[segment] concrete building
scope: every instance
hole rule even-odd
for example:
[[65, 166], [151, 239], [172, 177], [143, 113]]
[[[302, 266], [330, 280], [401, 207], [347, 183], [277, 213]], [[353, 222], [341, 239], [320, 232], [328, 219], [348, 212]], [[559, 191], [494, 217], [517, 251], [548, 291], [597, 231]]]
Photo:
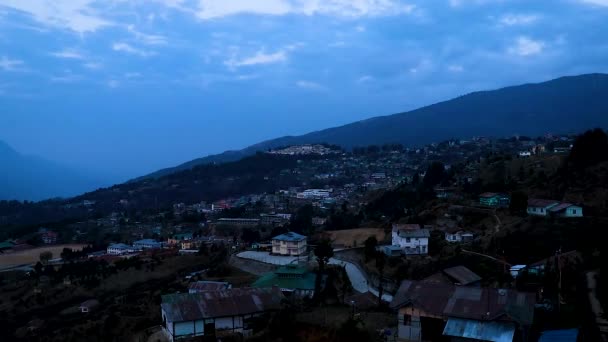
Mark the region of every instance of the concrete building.
[[130, 245], [128, 245], [121, 243], [118, 243], [114, 244], [110, 244], [107, 248], [107, 254], [112, 255], [121, 255], [131, 253], [133, 253], [140, 250]]
[[428, 254], [428, 247], [430, 232], [428, 229], [403, 229], [398, 225], [393, 225], [392, 234], [392, 245], [400, 247], [403, 254], [410, 255], [424, 255]]
[[272, 238], [272, 254], [282, 255], [287, 256], [296, 256], [305, 254], [307, 251], [307, 237], [294, 232], [288, 232]]

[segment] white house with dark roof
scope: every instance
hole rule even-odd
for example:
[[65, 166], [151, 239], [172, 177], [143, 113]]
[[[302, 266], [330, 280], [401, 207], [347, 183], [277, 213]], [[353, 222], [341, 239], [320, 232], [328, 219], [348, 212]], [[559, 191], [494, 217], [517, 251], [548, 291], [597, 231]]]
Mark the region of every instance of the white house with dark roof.
[[274, 237], [271, 242], [272, 244], [272, 254], [288, 256], [296, 256], [305, 254], [307, 250], [307, 237], [297, 233], [293, 232], [288, 232]]
[[529, 215], [542, 216], [553, 216], [570, 218], [575, 217], [583, 217], [583, 208], [579, 206], [569, 203], [562, 202], [554, 200], [536, 199], [529, 199], [528, 202], [527, 212]]
[[392, 234], [392, 246], [399, 246], [404, 254], [409, 255], [424, 255], [428, 254], [428, 247], [430, 232], [428, 229], [402, 229], [400, 225], [393, 225]]

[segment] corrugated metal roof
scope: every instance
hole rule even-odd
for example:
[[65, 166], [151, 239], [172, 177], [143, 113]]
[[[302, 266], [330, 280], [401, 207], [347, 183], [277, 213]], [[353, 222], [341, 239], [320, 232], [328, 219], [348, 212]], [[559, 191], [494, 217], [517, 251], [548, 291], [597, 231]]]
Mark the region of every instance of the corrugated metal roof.
[[430, 231], [427, 229], [419, 229], [415, 230], [399, 230], [398, 236], [405, 238], [426, 238], [430, 237]]
[[560, 204], [549, 209], [549, 211], [554, 212], [558, 212], [574, 205], [570, 203], [560, 203]]
[[166, 314], [168, 320], [175, 322], [192, 321], [206, 318], [221, 317], [226, 317], [251, 314], [259, 312], [275, 310], [280, 309], [281, 301], [284, 297], [278, 288], [240, 288], [220, 291], [215, 291], [190, 294], [186, 293], [180, 294], [172, 294], [162, 296], [162, 300], [161, 307]]
[[287, 241], [301, 241], [307, 238], [304, 236], [294, 232], [288, 232], [274, 237], [272, 240]]
[[191, 283], [189, 286], [189, 290], [194, 291], [200, 292], [209, 291], [218, 291], [228, 289], [232, 288], [231, 287], [230, 283], [226, 282], [208, 281], [196, 281], [198, 282]]
[[533, 207], [541, 208], [545, 208], [550, 206], [559, 204], [559, 201], [554, 200], [536, 199], [529, 199], [528, 202], [528, 206]]
[[481, 280], [481, 277], [473, 272], [469, 269], [463, 266], [455, 266], [457, 267], [448, 268], [444, 270], [446, 274], [457, 281], [461, 285], [467, 285]]
[[523, 325], [529, 325], [533, 322], [534, 307], [536, 300], [534, 293], [521, 293], [513, 290], [457, 286], [443, 283], [432, 283], [403, 281], [390, 306], [394, 308], [410, 305], [422, 308], [428, 313], [439, 316], [472, 319], [494, 320], [506, 316]]
[[514, 324], [506, 322], [486, 321], [473, 320], [457, 318], [449, 318], [443, 332], [443, 335], [486, 341], [499, 342], [512, 342], [516, 328]]
[[538, 342], [576, 342], [578, 337], [578, 333], [579, 333], [578, 329], [568, 329], [564, 330], [554, 330], [542, 332], [541, 336]]

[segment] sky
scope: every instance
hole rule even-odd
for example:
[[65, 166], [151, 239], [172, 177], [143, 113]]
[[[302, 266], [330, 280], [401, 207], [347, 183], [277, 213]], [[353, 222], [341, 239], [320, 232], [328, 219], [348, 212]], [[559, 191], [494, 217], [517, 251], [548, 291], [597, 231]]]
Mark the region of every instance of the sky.
[[401, 112], [471, 92], [583, 73], [608, 72], [608, 0], [163, 0], [0, 0], [0, 138], [21, 153], [35, 155], [121, 181], [227, 149], [239, 149], [270, 138], [301, 134], [375, 116]]

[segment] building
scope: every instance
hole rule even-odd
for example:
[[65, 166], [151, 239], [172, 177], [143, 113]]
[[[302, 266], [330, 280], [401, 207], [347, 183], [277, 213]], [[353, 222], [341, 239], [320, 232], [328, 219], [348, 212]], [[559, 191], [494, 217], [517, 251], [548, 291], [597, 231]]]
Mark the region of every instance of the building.
[[455, 197], [456, 189], [457, 188], [447, 187], [436, 187], [434, 190], [437, 198], [446, 199], [452, 198]]
[[498, 208], [505, 208], [509, 207], [510, 203], [510, 198], [507, 194], [501, 193], [497, 193], [487, 192], [479, 195], [479, 203], [484, 206]]
[[527, 212], [529, 215], [542, 216], [550, 216], [568, 218], [583, 217], [583, 208], [579, 206], [570, 203], [562, 202], [554, 200], [536, 199], [529, 199], [528, 202]]
[[227, 290], [232, 288], [231, 284], [227, 282], [211, 281], [197, 281], [190, 284], [188, 288], [190, 294], [197, 293], [207, 292], [212, 291], [218, 291]]
[[88, 313], [92, 311], [100, 305], [99, 301], [95, 299], [90, 299], [92, 300], [88, 300], [80, 304], [79, 309], [81, 313]]
[[559, 205], [559, 201], [552, 200], [536, 199], [528, 199], [527, 213], [530, 215], [543, 216], [548, 216], [549, 212], [549, 209]]
[[289, 256], [296, 256], [305, 254], [307, 251], [307, 237], [294, 232], [288, 232], [272, 238], [272, 254], [282, 255]]
[[185, 241], [189, 241], [193, 239], [193, 234], [191, 233], [178, 233], [180, 234], [175, 234], [167, 239], [167, 244], [171, 246], [175, 246], [180, 244]]
[[526, 158], [531, 156], [533, 154], [529, 151], [520, 151], [519, 153], [519, 157], [521, 157]]
[[53, 231], [45, 231], [40, 234], [41, 238], [44, 244], [53, 244], [57, 243], [58, 237], [58, 233], [57, 233]]
[[400, 228], [406, 225], [393, 225], [392, 234], [392, 245], [400, 247], [403, 254], [410, 255], [424, 255], [428, 254], [428, 247], [430, 232], [428, 229], [410, 229]]
[[275, 286], [279, 287], [280, 289], [286, 297], [305, 298], [312, 298], [314, 294], [316, 278], [316, 274], [307, 270], [306, 268], [295, 265], [287, 265], [278, 268], [276, 271], [265, 274], [252, 284], [252, 287], [261, 288], [265, 288]]
[[570, 203], [561, 203], [556, 206], [549, 209], [549, 214], [553, 216], [560, 217], [570, 218], [577, 217], [583, 217], [583, 208], [579, 206], [574, 205]]
[[262, 213], [261, 215], [260, 213], [260, 222], [262, 225], [275, 227], [276, 226], [281, 226], [290, 222], [291, 214], [266, 214]]
[[402, 252], [401, 248], [400, 246], [390, 245], [385, 245], [387, 246], [382, 246], [381, 249], [384, 254], [389, 257], [396, 257], [401, 256]]
[[482, 278], [469, 269], [463, 266], [457, 266], [455, 267], [447, 268], [428, 277], [422, 280], [421, 282], [428, 283], [439, 283], [456, 285], [461, 286], [479, 286], [480, 282]]
[[446, 233], [445, 236], [446, 241], [450, 242], [451, 243], [458, 243], [469, 242], [474, 240], [474, 234], [471, 232], [466, 231], [462, 230], [459, 230], [453, 233]]
[[315, 199], [317, 200], [330, 198], [333, 191], [332, 189], [307, 189], [302, 192], [298, 193], [297, 193], [296, 197], [302, 199]]
[[528, 341], [528, 331], [533, 322], [535, 302], [535, 293], [525, 293], [512, 290], [461, 286], [449, 284], [410, 281], [406, 280], [402, 282], [390, 305], [398, 314], [398, 341], [433, 341], [438, 340], [465, 341], [513, 341], [517, 334], [517, 340]]
[[260, 223], [260, 219], [244, 218], [221, 218], [216, 221], [217, 226], [218, 225], [234, 226], [239, 227], [255, 227], [259, 225]]
[[163, 330], [170, 341], [198, 336], [213, 336], [219, 333], [242, 333], [247, 335], [253, 331], [256, 321], [266, 318], [273, 312], [280, 310], [282, 301], [284, 297], [279, 288], [242, 288], [191, 294], [179, 293], [161, 296], [161, 310]]
[[153, 239], [144, 239], [133, 242], [133, 246], [137, 249], [159, 249], [163, 247], [163, 243], [155, 240]]
[[120, 255], [137, 252], [140, 249], [137, 249], [132, 246], [121, 243], [116, 243], [118, 244], [110, 244], [107, 248], [107, 254], [112, 255]]
[[566, 329], [564, 330], [551, 330], [542, 332], [538, 342], [577, 342], [579, 333], [578, 329]]

